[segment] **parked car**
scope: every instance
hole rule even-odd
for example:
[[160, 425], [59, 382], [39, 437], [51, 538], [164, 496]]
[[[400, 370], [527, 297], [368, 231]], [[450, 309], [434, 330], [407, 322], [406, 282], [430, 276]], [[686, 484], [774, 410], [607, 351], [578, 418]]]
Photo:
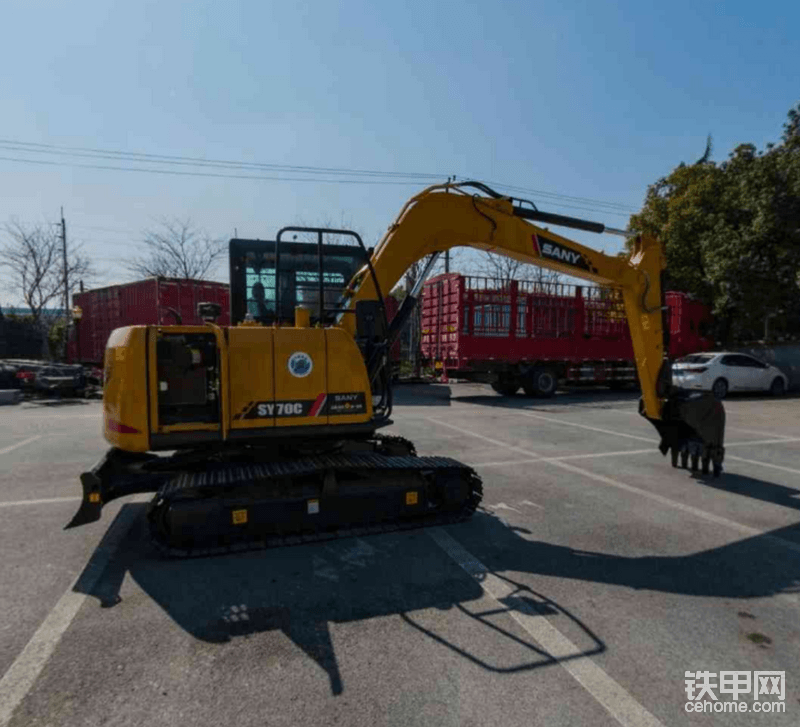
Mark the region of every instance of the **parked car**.
[[763, 391], [779, 397], [786, 392], [788, 379], [780, 370], [749, 355], [735, 352], [693, 353], [682, 358], [673, 364], [673, 384], [684, 389], [711, 391], [717, 399], [724, 399], [728, 392]]

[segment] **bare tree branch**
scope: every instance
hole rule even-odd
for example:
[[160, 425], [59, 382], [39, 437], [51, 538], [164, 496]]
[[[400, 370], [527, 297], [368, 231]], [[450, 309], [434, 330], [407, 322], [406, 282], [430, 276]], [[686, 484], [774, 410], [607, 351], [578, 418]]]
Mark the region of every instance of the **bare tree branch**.
[[213, 265], [225, 255], [226, 250], [224, 240], [211, 238], [206, 232], [195, 227], [189, 219], [183, 220], [165, 218], [159, 221], [159, 228], [144, 231], [143, 242], [148, 251], [142, 256], [127, 260], [125, 264], [129, 271], [140, 277], [166, 277], [204, 280]]
[[[31, 312], [34, 322], [40, 325], [42, 312], [48, 305], [60, 299], [63, 294], [64, 265], [61, 240], [54, 227], [44, 225], [30, 226], [14, 221], [4, 227], [5, 239], [0, 249], [0, 265], [10, 272], [13, 287], [20, 295]], [[67, 269], [71, 292], [77, 288], [80, 279], [90, 279], [95, 273], [92, 263], [80, 253], [80, 247], [71, 246], [68, 254]]]
[[488, 277], [500, 280], [503, 285], [507, 285], [513, 280], [531, 280], [545, 285], [558, 283], [560, 279], [559, 273], [531, 264], [527, 264], [513, 258], [491, 252], [487, 252], [480, 263], [476, 267], [479, 274]]

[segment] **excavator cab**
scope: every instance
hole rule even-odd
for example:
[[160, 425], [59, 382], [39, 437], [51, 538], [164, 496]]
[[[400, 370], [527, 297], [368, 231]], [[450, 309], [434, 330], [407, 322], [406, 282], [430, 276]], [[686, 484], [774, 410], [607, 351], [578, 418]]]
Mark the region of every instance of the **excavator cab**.
[[[247, 321], [254, 321], [263, 325], [291, 325], [295, 319], [295, 309], [300, 306], [309, 310], [311, 325], [330, 325], [333, 321], [338, 303], [348, 283], [359, 269], [368, 263], [368, 254], [359, 236], [352, 231], [293, 227], [282, 229], [274, 241], [232, 239], [229, 244], [232, 326]], [[296, 241], [299, 236], [314, 238], [307, 241]], [[334, 236], [337, 241], [332, 243], [326, 239]]]
[[357, 232], [341, 229], [292, 226], [281, 228], [274, 241], [232, 239], [229, 244], [231, 299], [231, 324], [254, 323], [264, 326], [296, 326], [298, 307], [307, 310], [309, 327], [320, 328], [333, 326], [345, 315], [353, 315], [355, 322], [355, 339], [368, 370], [374, 413], [386, 419], [391, 412], [391, 367], [386, 354], [389, 348], [389, 329], [383, 297], [379, 292], [376, 300], [364, 301], [353, 307], [346, 306], [346, 293], [349, 285], [362, 270], [372, 278], [374, 287], [379, 288], [370, 259], [371, 250], [367, 249]]

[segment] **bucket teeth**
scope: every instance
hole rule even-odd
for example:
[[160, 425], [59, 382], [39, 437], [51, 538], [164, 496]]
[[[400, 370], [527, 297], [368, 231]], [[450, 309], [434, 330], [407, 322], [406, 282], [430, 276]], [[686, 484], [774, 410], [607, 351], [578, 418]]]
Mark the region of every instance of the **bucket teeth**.
[[[670, 453], [672, 466], [686, 468], [707, 475], [713, 472], [713, 476], [717, 477], [721, 474], [724, 455], [723, 441], [724, 437], [725, 413], [721, 403], [712, 396], [680, 391], [674, 391], [665, 402], [659, 419], [647, 418], [656, 428], [661, 436], [660, 451], [664, 454]], [[643, 414], [643, 402], [639, 408]]]

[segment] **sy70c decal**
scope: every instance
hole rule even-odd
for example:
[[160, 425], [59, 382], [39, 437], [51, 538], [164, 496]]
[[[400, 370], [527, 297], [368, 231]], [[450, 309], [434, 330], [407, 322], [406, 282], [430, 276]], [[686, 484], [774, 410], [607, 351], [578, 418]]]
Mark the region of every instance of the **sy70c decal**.
[[364, 392], [350, 392], [346, 393], [320, 394], [314, 399], [274, 401], [256, 402], [250, 402], [244, 410], [236, 415], [235, 419], [290, 418], [359, 414], [366, 413], [366, 402]]

